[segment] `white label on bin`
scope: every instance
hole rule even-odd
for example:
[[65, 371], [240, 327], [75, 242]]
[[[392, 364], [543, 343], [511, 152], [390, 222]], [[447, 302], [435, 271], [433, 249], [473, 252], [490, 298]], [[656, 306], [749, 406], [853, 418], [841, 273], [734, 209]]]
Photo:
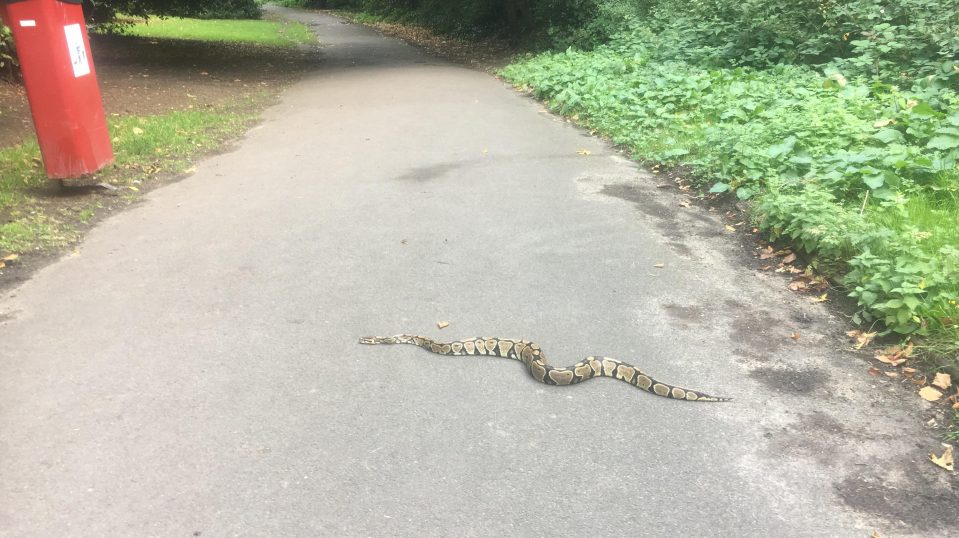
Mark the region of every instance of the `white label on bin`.
[[72, 24], [64, 27], [68, 49], [71, 58], [74, 75], [77, 78], [87, 75], [91, 73], [90, 65], [86, 49], [83, 38], [82, 30], [80, 24]]
[[23, 27], [35, 27], [36, 25], [36, 21], [34, 20], [21, 20], [20, 22], [20, 26]]

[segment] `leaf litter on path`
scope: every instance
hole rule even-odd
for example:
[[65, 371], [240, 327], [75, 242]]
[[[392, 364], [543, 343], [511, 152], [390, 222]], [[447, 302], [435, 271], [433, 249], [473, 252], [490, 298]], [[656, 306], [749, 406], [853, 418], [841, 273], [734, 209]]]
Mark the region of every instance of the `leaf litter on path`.
[[954, 471], [954, 458], [952, 445], [943, 443], [944, 451], [941, 456], [936, 456], [934, 453], [930, 454], [930, 460], [936, 465], [950, 472]]

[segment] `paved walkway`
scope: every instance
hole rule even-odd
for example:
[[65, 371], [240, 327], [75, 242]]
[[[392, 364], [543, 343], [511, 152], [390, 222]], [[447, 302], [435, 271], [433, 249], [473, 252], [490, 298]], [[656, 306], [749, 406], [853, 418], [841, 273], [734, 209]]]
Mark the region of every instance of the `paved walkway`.
[[[609, 148], [488, 75], [445, 63], [394, 40], [327, 16], [284, 11], [311, 25], [325, 43], [326, 67], [290, 89], [234, 152], [207, 159], [190, 178], [151, 193], [146, 202], [105, 222], [88, 235], [78, 255], [67, 256], [0, 300], [0, 536], [869, 536], [944, 535], [957, 532], [953, 481], [923, 459], [939, 444], [920, 429], [919, 414], [842, 350], [841, 327], [824, 309], [788, 292], [779, 277], [754, 271], [736, 238], [712, 212], [679, 206], [680, 196]], [[606, 379], [568, 388], [540, 386], [516, 362], [499, 359], [438, 357], [412, 347], [364, 347], [355, 343], [362, 334], [422, 333], [450, 339], [486, 335], [532, 339], [558, 364], [570, 364], [591, 353], [633, 361], [664, 380], [737, 399], [731, 404], [687, 403], [658, 398]]]

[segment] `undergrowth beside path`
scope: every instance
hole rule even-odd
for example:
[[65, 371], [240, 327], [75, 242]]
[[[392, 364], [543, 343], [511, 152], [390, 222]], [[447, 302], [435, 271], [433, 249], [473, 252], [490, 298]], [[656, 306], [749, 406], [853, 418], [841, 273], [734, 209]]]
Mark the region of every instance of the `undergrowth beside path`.
[[939, 357], [953, 361], [959, 348], [959, 173], [959, 100], [954, 92], [936, 88], [936, 92], [904, 91], [888, 85], [871, 85], [837, 76], [827, 77], [802, 66], [780, 66], [763, 70], [746, 68], [706, 68], [658, 57], [650, 51], [656, 46], [653, 36], [632, 33], [590, 52], [572, 50], [538, 55], [504, 68], [502, 76], [547, 101], [551, 107], [610, 137], [643, 160], [692, 166], [700, 188], [751, 200], [754, 222], [774, 240], [781, 240], [813, 257], [813, 267], [836, 278], [860, 305], [854, 320], [877, 330], [924, 337], [922, 342]]

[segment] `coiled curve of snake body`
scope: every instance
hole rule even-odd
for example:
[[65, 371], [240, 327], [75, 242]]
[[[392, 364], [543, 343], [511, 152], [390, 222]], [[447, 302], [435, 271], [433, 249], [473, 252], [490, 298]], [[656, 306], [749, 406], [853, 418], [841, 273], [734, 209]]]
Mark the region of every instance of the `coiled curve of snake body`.
[[438, 342], [424, 336], [408, 335], [397, 335], [385, 337], [361, 337], [359, 343], [368, 345], [389, 344], [409, 344], [418, 346], [433, 353], [450, 356], [477, 355], [495, 356], [517, 360], [524, 364], [533, 378], [546, 385], [574, 385], [595, 377], [609, 377], [623, 381], [640, 389], [662, 397], [692, 401], [715, 402], [731, 401], [732, 398], [710, 396], [701, 392], [664, 383], [655, 379], [634, 366], [608, 357], [590, 356], [570, 367], [555, 367], [547, 363], [546, 357], [538, 345], [530, 341], [493, 338], [474, 338], [450, 342]]

